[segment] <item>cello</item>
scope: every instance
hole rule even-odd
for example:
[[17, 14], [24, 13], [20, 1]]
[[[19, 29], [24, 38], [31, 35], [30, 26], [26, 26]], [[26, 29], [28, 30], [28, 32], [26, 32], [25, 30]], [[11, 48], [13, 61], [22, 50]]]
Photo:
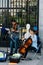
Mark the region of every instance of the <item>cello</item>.
[[32, 39], [30, 37], [25, 41], [24, 45], [22, 45], [19, 49], [19, 53], [24, 55], [29, 47], [32, 43]]

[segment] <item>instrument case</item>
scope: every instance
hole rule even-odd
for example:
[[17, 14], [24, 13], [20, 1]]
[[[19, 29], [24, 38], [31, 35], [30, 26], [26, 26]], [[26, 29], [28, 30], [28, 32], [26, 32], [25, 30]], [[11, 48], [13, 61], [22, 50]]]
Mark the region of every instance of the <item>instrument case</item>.
[[0, 51], [0, 62], [6, 61], [7, 60], [7, 56], [6, 52], [2, 51]]
[[10, 62], [12, 62], [16, 63], [20, 62], [21, 56], [23, 55], [16, 53], [12, 55], [9, 57]]

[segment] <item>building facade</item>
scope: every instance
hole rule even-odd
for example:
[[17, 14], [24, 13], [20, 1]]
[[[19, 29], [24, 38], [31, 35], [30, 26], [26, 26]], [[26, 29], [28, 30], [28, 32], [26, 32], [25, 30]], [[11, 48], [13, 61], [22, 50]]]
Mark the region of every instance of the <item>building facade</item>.
[[39, 0], [39, 36], [42, 43], [42, 47], [43, 45], [43, 0]]

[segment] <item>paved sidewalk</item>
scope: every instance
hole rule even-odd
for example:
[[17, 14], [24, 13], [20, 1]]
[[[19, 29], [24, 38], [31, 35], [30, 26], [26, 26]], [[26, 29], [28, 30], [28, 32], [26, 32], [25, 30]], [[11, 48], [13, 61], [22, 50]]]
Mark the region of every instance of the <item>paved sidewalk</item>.
[[[41, 56], [37, 54], [33, 59], [34, 60], [29, 60], [29, 58], [33, 57], [34, 53], [29, 52], [25, 60], [20, 60], [20, 63], [16, 64], [9, 64], [9, 61], [8, 61], [1, 63], [0, 61], [0, 65], [32, 65], [30, 64], [35, 65], [43, 65], [43, 47], [42, 50]], [[0, 50], [8, 51], [7, 50], [6, 48], [0, 48]]]

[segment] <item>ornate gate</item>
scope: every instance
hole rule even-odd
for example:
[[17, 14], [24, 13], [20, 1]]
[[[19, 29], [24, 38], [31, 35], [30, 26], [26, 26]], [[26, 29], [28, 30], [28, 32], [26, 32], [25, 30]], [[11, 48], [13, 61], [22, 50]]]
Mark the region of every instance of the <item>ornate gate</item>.
[[40, 1], [36, 0], [0, 0], [0, 26], [2, 23], [2, 26], [10, 28], [11, 27], [10, 23], [11, 25], [11, 18], [16, 19], [17, 22], [19, 23], [20, 27], [25, 27], [26, 24], [29, 23], [31, 24], [31, 26], [37, 25], [38, 27], [38, 14], [39, 10], [38, 12], [39, 6], [38, 2]]

